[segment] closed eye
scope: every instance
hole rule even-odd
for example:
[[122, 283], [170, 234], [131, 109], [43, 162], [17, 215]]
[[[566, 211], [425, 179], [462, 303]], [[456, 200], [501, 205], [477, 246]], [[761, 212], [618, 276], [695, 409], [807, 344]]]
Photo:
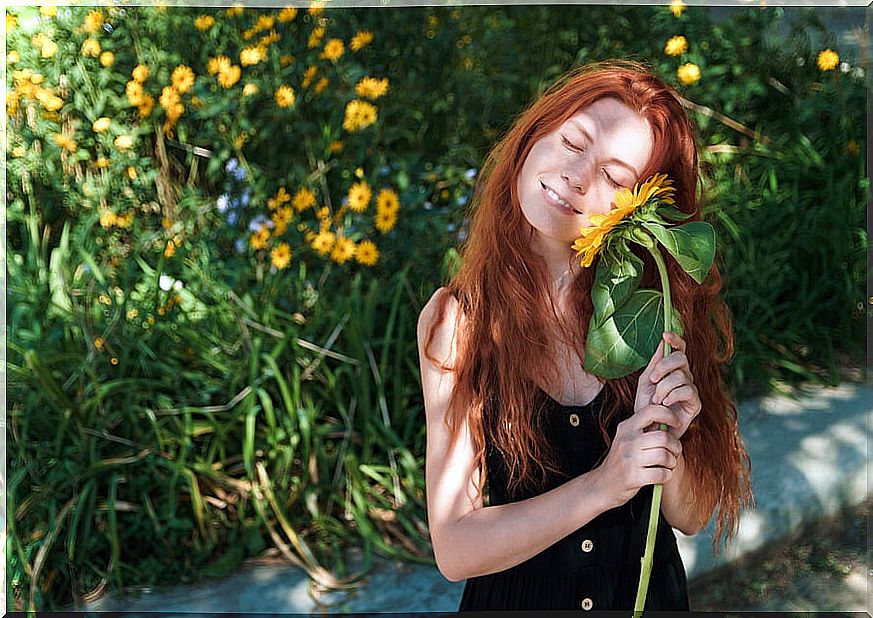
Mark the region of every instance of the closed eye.
[[604, 168], [603, 173], [606, 178], [608, 183], [615, 188], [618, 189], [622, 187], [622, 185], [614, 180], [608, 173]]
[[563, 136], [561, 136], [562, 141], [565, 146], [569, 149], [578, 152], [585, 152], [585, 148], [577, 146], [572, 143]]

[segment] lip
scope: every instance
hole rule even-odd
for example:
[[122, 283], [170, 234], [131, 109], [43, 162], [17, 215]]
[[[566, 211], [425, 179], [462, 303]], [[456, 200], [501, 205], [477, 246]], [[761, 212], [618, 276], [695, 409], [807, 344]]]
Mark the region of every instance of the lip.
[[[541, 186], [541, 190], [545, 200], [552, 206], [561, 213], [569, 216], [582, 214], [575, 210], [566, 207], [552, 199], [547, 192], [550, 190], [558, 193], [540, 181]], [[562, 199], [564, 199], [562, 195]]]

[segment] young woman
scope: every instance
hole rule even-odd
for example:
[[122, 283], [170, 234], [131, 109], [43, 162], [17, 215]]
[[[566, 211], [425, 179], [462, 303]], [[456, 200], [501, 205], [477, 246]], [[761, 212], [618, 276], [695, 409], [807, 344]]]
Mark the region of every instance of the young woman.
[[[682, 317], [685, 337], [664, 333], [673, 350], [665, 359], [663, 340], [646, 367], [624, 378], [605, 381], [583, 370], [587, 326], [593, 309], [590, 291], [597, 262], [583, 269], [570, 246], [592, 215], [609, 212], [616, 191], [643, 181], [658, 171], [675, 181], [677, 207], [700, 221], [697, 157], [692, 127], [672, 90], [636, 63], [614, 61], [580, 68], [563, 77], [524, 112], [486, 160], [471, 208], [472, 221], [460, 271], [447, 285], [437, 290], [419, 315], [418, 337], [427, 427], [426, 478], [429, 525], [437, 566], [449, 581], [467, 580], [459, 610], [570, 609], [634, 609], [654, 484], [663, 484], [661, 515], [645, 609], [688, 609], [686, 576], [672, 528], [691, 536], [703, 528], [720, 505], [713, 548], [724, 529], [733, 537], [740, 508], [750, 500], [750, 464], [738, 432], [736, 410], [719, 368], [734, 353], [729, 310], [718, 296], [722, 277], [714, 264], [702, 286], [697, 284], [667, 255], [673, 302]], [[641, 286], [659, 290], [658, 270], [645, 250], [635, 252], [646, 263]]]

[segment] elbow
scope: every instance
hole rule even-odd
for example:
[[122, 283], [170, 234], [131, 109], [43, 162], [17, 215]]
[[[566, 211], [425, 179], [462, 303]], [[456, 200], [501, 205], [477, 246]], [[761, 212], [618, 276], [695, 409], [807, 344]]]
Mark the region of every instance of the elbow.
[[451, 552], [447, 553], [445, 548], [439, 549], [436, 543], [433, 543], [433, 547], [435, 562], [438, 570], [444, 578], [451, 582], [459, 582], [468, 578], [467, 574], [463, 573], [456, 561], [450, 560]]

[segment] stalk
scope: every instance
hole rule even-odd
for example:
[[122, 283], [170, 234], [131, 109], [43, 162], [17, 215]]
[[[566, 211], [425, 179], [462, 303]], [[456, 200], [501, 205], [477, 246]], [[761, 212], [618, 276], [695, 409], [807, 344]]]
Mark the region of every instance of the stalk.
[[[644, 608], [652, 565], [655, 541], [660, 510], [660, 506], [663, 484], [656, 484], [654, 487], [644, 554], [641, 560], [641, 571], [635, 603], [633, 618], [640, 618]], [[664, 332], [672, 332], [672, 311], [669, 280], [665, 263], [655, 243], [648, 243], [647, 247], [658, 268], [664, 300]], [[665, 341], [664, 352], [665, 357], [671, 353], [671, 345]], [[662, 430], [667, 430], [668, 426], [661, 422], [658, 427]]]

